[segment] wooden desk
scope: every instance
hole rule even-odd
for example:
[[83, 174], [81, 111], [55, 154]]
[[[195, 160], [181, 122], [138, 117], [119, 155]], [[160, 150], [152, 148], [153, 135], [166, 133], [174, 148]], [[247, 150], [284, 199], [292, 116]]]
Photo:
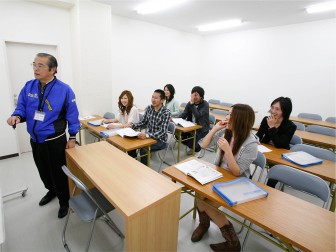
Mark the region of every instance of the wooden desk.
[[315, 144], [322, 146], [323, 147], [336, 149], [336, 137], [326, 135], [315, 133], [304, 131], [296, 130], [294, 134], [300, 136], [304, 143], [308, 143]]
[[322, 164], [315, 165], [307, 167], [303, 167], [295, 164], [286, 160], [281, 157], [281, 154], [285, 153], [292, 152], [291, 150], [276, 148], [274, 146], [266, 144], [261, 144], [272, 150], [271, 152], [267, 152], [263, 153], [265, 155], [267, 162], [272, 165], [281, 164], [289, 166], [315, 175], [331, 183], [330, 186], [330, 190], [332, 201], [329, 210], [335, 213], [336, 201], [335, 190], [333, 189], [333, 185], [336, 181], [336, 163], [328, 160], [323, 160]]
[[[212, 182], [203, 186], [189, 176], [184, 174], [172, 166], [163, 170], [163, 173], [174, 180], [179, 182], [186, 187], [228, 209], [232, 212], [250, 221], [269, 232], [278, 237], [288, 245], [288, 247], [294, 246], [304, 251], [335, 251], [335, 214], [315, 205], [257, 182], [254, 181], [256, 184], [266, 190], [269, 194], [267, 198], [259, 199], [231, 207], [216, 193], [212, 189]], [[216, 167], [216, 169], [224, 174], [224, 177], [217, 180], [215, 182], [231, 180], [235, 178], [232, 174], [223, 169]], [[216, 166], [206, 163], [214, 168]]]
[[222, 110], [229, 111], [231, 107], [224, 106], [217, 104], [209, 104], [209, 108], [212, 109], [218, 109]]
[[[197, 130], [203, 127], [199, 125], [194, 125], [196, 126], [186, 127], [176, 126], [175, 133], [176, 136], [178, 141], [178, 145], [177, 162], [181, 161], [180, 160], [180, 153], [181, 143], [184, 141], [191, 139], [193, 139], [193, 143], [192, 154], [193, 156], [195, 152], [196, 140], [196, 130]], [[182, 134], [184, 133], [188, 133], [192, 134], [192, 136], [188, 138], [182, 139]]]
[[214, 113], [212, 112], [209, 113], [214, 116], [215, 116], [216, 120], [216, 122], [224, 120], [226, 117], [226, 115]]
[[307, 125], [315, 125], [327, 127], [336, 129], [336, 123], [319, 120], [316, 120], [305, 118], [295, 116], [291, 116], [289, 119], [292, 121], [300, 122], [301, 123]]
[[[126, 251], [177, 251], [178, 225], [178, 219], [180, 207], [180, 187], [155, 172], [106, 142], [103, 141], [66, 150], [67, 165], [71, 171], [89, 187], [97, 187], [100, 191], [115, 207], [122, 215], [125, 221], [125, 237]], [[71, 193], [73, 186], [71, 182], [69, 186]]]
[[[132, 138], [122, 138], [122, 137], [118, 135], [119, 136], [114, 136], [107, 138], [106, 139], [108, 142], [113, 145], [117, 147], [123, 151], [127, 153], [129, 151], [137, 149], [144, 148], [146, 149], [147, 156], [148, 154], [147, 163], [148, 167], [150, 167], [150, 147], [151, 145], [156, 143], [157, 141], [151, 138], [144, 139]], [[107, 129], [101, 126], [93, 126], [87, 123], [90, 121], [98, 120], [104, 118], [98, 115], [93, 115], [96, 117], [95, 118], [87, 120], [81, 120], [82, 125], [94, 134], [99, 140], [105, 139], [100, 133], [100, 131], [107, 130]]]

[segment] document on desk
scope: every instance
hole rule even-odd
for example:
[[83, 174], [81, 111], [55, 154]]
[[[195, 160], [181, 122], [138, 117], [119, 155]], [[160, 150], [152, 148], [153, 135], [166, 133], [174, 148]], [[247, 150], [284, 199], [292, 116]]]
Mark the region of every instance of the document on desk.
[[118, 135], [117, 132], [119, 129], [120, 128], [115, 128], [113, 129], [112, 129], [101, 131], [100, 132], [101, 135], [106, 138], [113, 136]]
[[284, 153], [280, 156], [288, 161], [292, 162], [293, 163], [304, 167], [320, 164], [324, 161], [312, 155], [303, 151], [295, 151], [297, 152]]
[[79, 120], [87, 120], [95, 118], [94, 116], [89, 115], [87, 116], [83, 116], [79, 117]]
[[121, 136], [121, 137], [130, 138], [136, 138], [138, 135], [140, 133], [135, 131], [131, 128], [121, 128], [123, 129], [119, 129], [117, 132], [117, 134]]
[[258, 146], [258, 151], [262, 152], [261, 153], [269, 152], [273, 151], [272, 150], [260, 144]]
[[223, 174], [214, 169], [215, 168], [210, 167], [203, 163], [196, 160], [192, 160], [176, 165], [174, 167], [181, 171], [185, 174], [192, 177], [197, 180], [197, 181], [203, 185], [210, 182], [222, 177], [223, 177]]
[[88, 121], [87, 123], [92, 126], [101, 126], [102, 124], [103, 119], [99, 119], [99, 120]]
[[213, 190], [218, 194], [231, 206], [254, 200], [268, 196], [267, 192], [255, 184], [249, 179], [245, 177], [241, 177], [227, 182], [219, 182], [213, 184]]
[[189, 127], [194, 126], [196, 125], [192, 122], [185, 120], [181, 118], [172, 118], [173, 122], [177, 125], [179, 125], [183, 127]]

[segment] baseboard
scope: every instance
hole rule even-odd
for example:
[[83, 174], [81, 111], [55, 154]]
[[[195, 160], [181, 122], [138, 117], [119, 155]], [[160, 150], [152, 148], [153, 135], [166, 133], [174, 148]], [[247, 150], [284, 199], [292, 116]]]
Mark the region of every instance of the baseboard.
[[2, 156], [0, 157], [0, 161], [1, 160], [5, 159], [19, 156], [19, 154], [17, 153], [14, 154]]

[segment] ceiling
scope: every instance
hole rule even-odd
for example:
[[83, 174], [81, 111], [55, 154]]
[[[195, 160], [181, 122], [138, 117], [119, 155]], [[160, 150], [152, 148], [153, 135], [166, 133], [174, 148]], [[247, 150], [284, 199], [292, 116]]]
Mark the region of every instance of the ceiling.
[[[138, 20], [171, 28], [185, 32], [201, 35], [210, 35], [227, 32], [231, 32], [294, 24], [298, 23], [315, 21], [325, 19], [336, 18], [336, 13], [332, 11], [323, 13], [311, 14], [306, 13], [305, 7], [317, 3], [331, 1], [329, 0], [247, 0], [243, 1], [237, 0], [190, 0], [182, 5], [172, 9], [154, 14], [142, 15], [137, 14], [134, 8], [146, 0], [95, 0], [95, 1], [111, 5], [112, 14], [123, 17]], [[242, 26], [225, 30], [212, 32], [199, 32], [195, 27], [199, 25], [236, 18], [242, 19], [244, 23]]]

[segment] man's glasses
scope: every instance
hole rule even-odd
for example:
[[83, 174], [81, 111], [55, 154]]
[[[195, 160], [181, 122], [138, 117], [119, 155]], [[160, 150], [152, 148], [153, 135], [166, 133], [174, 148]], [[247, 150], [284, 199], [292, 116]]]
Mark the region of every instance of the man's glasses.
[[42, 65], [44, 64], [39, 64], [31, 63], [32, 68], [35, 69], [42, 70], [46, 68], [48, 66]]

